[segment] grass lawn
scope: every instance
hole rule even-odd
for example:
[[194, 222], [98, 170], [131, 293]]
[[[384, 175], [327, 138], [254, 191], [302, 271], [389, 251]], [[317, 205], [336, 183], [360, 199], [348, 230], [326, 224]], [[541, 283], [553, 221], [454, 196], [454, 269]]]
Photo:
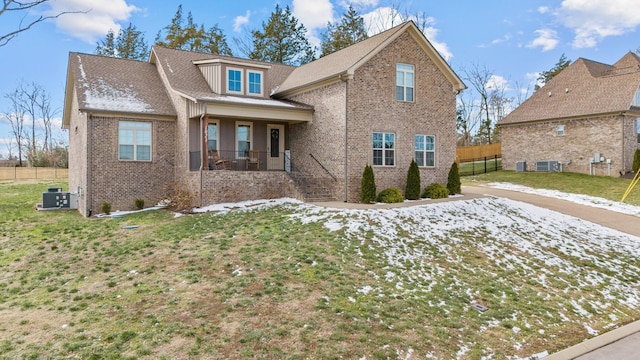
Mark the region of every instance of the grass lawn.
[[[166, 210], [145, 211], [118, 218], [84, 218], [74, 211], [34, 211], [34, 205], [49, 186], [68, 188], [64, 181], [0, 182], [0, 359], [29, 358], [150, 359], [199, 358], [331, 359], [484, 358], [522, 358], [558, 350], [640, 318], [640, 245], [636, 238], [569, 217], [503, 199], [476, 199], [389, 210], [348, 210], [326, 209], [291, 201], [257, 203], [216, 212], [178, 217]], [[509, 181], [492, 173], [465, 181]], [[472, 304], [487, 306], [487, 312], [478, 311]]]

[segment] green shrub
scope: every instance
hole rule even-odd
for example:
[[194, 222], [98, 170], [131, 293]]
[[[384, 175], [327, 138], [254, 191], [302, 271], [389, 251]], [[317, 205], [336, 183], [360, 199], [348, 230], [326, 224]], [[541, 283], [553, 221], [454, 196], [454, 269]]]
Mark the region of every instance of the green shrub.
[[423, 193], [423, 197], [427, 198], [436, 199], [447, 198], [449, 195], [449, 191], [445, 185], [436, 183], [432, 183], [426, 187]]
[[448, 181], [446, 186], [449, 192], [449, 195], [460, 194], [461, 192], [461, 183], [458, 168], [458, 164], [455, 162], [452, 163], [448, 176]]
[[136, 198], [134, 202], [135, 202], [135, 208], [139, 210], [143, 209], [144, 207], [144, 199], [140, 198]]
[[412, 160], [407, 175], [407, 180], [405, 192], [405, 197], [410, 200], [416, 200], [420, 198], [420, 191], [421, 187], [420, 182], [420, 172], [417, 164], [415, 160]]
[[640, 168], [640, 149], [636, 149], [634, 156], [633, 162], [632, 169], [634, 173], [637, 173]]
[[375, 202], [376, 198], [376, 190], [375, 179], [372, 167], [368, 163], [365, 168], [362, 176], [360, 194], [360, 199], [362, 203], [371, 203]]
[[107, 215], [109, 215], [111, 212], [111, 204], [107, 202], [103, 202], [101, 208], [102, 212]]
[[399, 203], [404, 201], [404, 198], [402, 193], [400, 189], [396, 188], [389, 188], [382, 191], [381, 191], [377, 198], [378, 203], [379, 202], [388, 203]]

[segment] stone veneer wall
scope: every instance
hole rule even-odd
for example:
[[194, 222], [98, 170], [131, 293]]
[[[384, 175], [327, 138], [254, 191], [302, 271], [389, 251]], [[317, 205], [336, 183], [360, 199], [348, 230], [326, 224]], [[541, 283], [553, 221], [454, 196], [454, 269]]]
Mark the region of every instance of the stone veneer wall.
[[214, 170], [212, 171], [204, 171], [202, 181], [202, 206], [218, 203], [244, 201], [248, 200], [280, 198], [285, 197], [299, 198], [299, 195], [292, 180], [286, 172], [278, 171], [244, 171]]
[[[611, 159], [611, 175], [616, 176], [622, 171], [627, 171], [631, 170], [633, 155], [637, 146], [637, 133], [635, 129], [635, 118], [619, 115], [583, 119], [546, 121], [533, 123], [501, 126], [501, 138], [503, 161], [503, 169], [508, 170], [515, 170], [516, 161], [526, 161], [528, 171], [535, 170], [535, 162], [549, 160], [563, 162], [563, 171], [589, 174], [590, 168], [590, 159], [597, 152], [607, 159]], [[609, 175], [608, 164], [604, 163], [593, 165], [594, 175]], [[556, 131], [557, 125], [564, 125], [564, 136], [557, 136]]]
[[[89, 205], [93, 210], [94, 214], [100, 213], [102, 202], [109, 202], [113, 211], [134, 209], [134, 199], [141, 198], [145, 200], [145, 206], [155, 205], [165, 193], [165, 186], [174, 181], [175, 147], [174, 143], [175, 129], [175, 121], [169, 121], [129, 118], [90, 116], [89, 122], [92, 147], [89, 154], [91, 167], [91, 184], [92, 200]], [[152, 161], [118, 161], [118, 124], [119, 120], [147, 122], [152, 122]]]

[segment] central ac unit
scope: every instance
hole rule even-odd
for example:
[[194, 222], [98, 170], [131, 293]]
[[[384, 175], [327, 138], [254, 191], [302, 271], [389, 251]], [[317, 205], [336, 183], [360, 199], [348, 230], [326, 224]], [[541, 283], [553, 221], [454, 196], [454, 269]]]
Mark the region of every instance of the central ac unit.
[[555, 172], [560, 171], [560, 167], [558, 161], [538, 161], [534, 164], [536, 164], [536, 171], [541, 172]]

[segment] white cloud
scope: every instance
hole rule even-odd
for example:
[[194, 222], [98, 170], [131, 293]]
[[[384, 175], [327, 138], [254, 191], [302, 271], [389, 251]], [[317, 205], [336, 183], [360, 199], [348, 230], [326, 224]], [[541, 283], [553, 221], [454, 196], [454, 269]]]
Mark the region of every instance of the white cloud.
[[235, 32], [241, 32], [242, 30], [242, 26], [249, 23], [249, 20], [251, 13], [249, 10], [247, 10], [245, 16], [236, 16], [234, 19], [233, 28]]
[[549, 12], [550, 10], [550, 8], [546, 6], [541, 6], [536, 10], [541, 14], [545, 14]]
[[595, 46], [606, 37], [621, 35], [635, 30], [640, 24], [640, 13], [637, 0], [564, 0], [561, 5], [560, 9], [555, 13], [558, 19], [564, 26], [573, 30], [575, 34], [573, 45], [576, 48], [589, 48]]
[[498, 75], [491, 75], [491, 76], [485, 85], [488, 90], [500, 90], [509, 91], [511, 90], [509, 86], [508, 80], [502, 76]]
[[535, 89], [536, 86], [541, 87], [545, 84], [539, 79], [542, 73], [538, 72], [533, 72], [535, 73], [526, 73], [525, 76], [528, 81], [530, 86]]
[[539, 36], [527, 45], [528, 48], [532, 48], [541, 47], [543, 52], [545, 52], [553, 49], [557, 46], [559, 42], [557, 32], [551, 29], [539, 29], [534, 32]]
[[325, 28], [328, 22], [333, 22], [333, 5], [330, 0], [317, 0], [313, 1], [303, 0], [292, 0], [293, 7], [292, 12], [294, 17], [307, 28], [307, 36], [312, 46], [319, 46], [321, 42], [317, 31]]
[[56, 0], [48, 3], [52, 9], [45, 14], [53, 15], [63, 12], [83, 12], [81, 13], [73, 13], [62, 16], [55, 19], [56, 27], [61, 31], [89, 43], [95, 43], [96, 40], [106, 35], [110, 29], [117, 33], [120, 29], [119, 23], [128, 20], [133, 12], [139, 10], [136, 6], [127, 4], [125, 0], [112, 0], [108, 1], [100, 0]]

